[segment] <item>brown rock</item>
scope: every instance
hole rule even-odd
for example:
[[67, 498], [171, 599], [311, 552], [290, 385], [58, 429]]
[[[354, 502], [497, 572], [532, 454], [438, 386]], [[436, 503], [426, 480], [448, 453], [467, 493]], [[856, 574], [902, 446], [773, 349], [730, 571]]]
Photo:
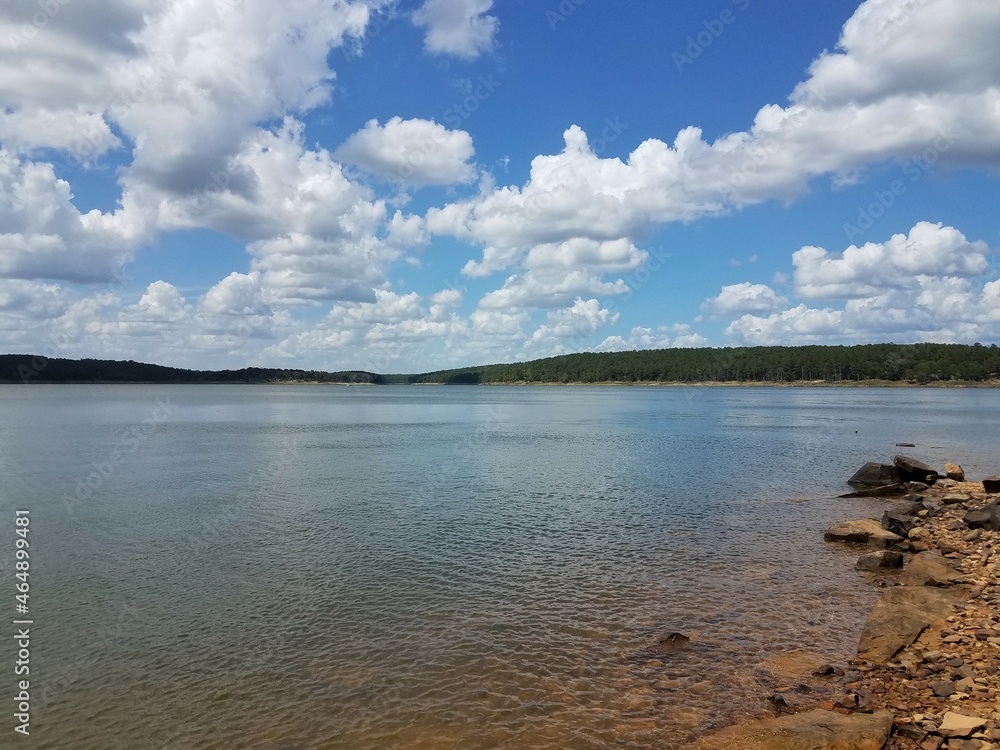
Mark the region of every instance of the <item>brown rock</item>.
[[783, 716], [728, 728], [701, 740], [693, 746], [698, 750], [879, 750], [886, 742], [892, 727], [893, 712], [882, 710], [869, 715], [859, 713], [844, 715], [834, 711], [815, 709], [804, 713]]
[[981, 480], [985, 491], [989, 493], [996, 493], [1000, 492], [1000, 475], [995, 475]]
[[861, 658], [880, 663], [887, 661], [901, 649], [911, 644], [927, 626], [944, 621], [952, 612], [952, 605], [963, 597], [966, 592], [961, 587], [941, 588], [922, 586], [898, 586], [885, 591], [875, 605], [862, 631], [857, 652]]
[[933, 551], [924, 551], [915, 555], [900, 577], [899, 584], [909, 586], [947, 586], [962, 578], [961, 574], [945, 562], [940, 553]]
[[825, 541], [837, 541], [858, 544], [864, 544], [873, 548], [886, 548], [897, 542], [902, 541], [902, 537], [887, 531], [882, 528], [881, 524], [873, 519], [858, 519], [839, 523], [829, 528], [824, 535]]
[[946, 476], [954, 481], [963, 482], [965, 481], [965, 476], [964, 469], [958, 463], [945, 463], [944, 467]]
[[985, 727], [986, 721], [978, 717], [964, 715], [952, 712], [946, 712], [941, 723], [937, 730], [938, 734], [946, 738], [967, 738], [975, 732]]

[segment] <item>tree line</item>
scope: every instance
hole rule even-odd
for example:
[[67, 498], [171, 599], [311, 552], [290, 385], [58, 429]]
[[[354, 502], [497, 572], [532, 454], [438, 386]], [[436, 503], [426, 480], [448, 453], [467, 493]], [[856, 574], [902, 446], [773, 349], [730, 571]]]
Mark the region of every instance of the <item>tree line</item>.
[[462, 384], [517, 382], [536, 383], [661, 382], [693, 383], [698, 382], [763, 382], [767, 383], [868, 381], [879, 380], [920, 384], [938, 381], [984, 381], [1000, 378], [1000, 350], [996, 346], [945, 344], [875, 344], [871, 345], [674, 349], [602, 353], [577, 353], [518, 363], [498, 364], [439, 371], [406, 377], [404, 382]]
[[647, 382], [695, 383], [706, 382], [746, 383], [839, 382], [888, 381], [921, 384], [939, 381], [983, 381], [1000, 379], [1000, 350], [997, 346], [946, 344], [875, 344], [871, 345], [674, 349], [600, 353], [578, 353], [516, 363], [486, 365], [416, 374], [380, 374], [363, 371], [328, 372], [313, 370], [261, 368], [252, 367], [235, 370], [189, 370], [136, 362], [89, 359], [74, 360], [25, 355], [0, 355], [0, 383], [60, 382], [151, 383], [258, 383], [297, 382], [389, 384], [439, 383], [444, 384]]
[[9, 355], [0, 355], [0, 383], [242, 383], [309, 382], [332, 383], [371, 383], [380, 381], [379, 375], [361, 371], [328, 372], [312, 370], [263, 368], [252, 367], [233, 370], [190, 370], [136, 362], [131, 360], [123, 361], [88, 359], [77, 360], [26, 355]]

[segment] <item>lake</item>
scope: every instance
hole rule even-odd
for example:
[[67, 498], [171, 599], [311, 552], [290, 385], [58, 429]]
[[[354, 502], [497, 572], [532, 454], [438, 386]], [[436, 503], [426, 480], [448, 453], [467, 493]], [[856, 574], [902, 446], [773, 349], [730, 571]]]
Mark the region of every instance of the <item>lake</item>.
[[[318, 748], [672, 748], [718, 726], [767, 710], [756, 676], [763, 660], [785, 650], [808, 647], [832, 660], [849, 658], [875, 594], [852, 569], [858, 552], [822, 542], [822, 530], [839, 519], [880, 515], [883, 501], [836, 499], [858, 466], [903, 452], [938, 466], [958, 460], [972, 480], [996, 472], [1000, 401], [994, 389], [921, 389], [570, 387], [17, 385], [0, 387], [0, 464], [3, 468], [4, 576], [12, 579], [14, 508], [30, 510], [32, 748], [260, 748], [266, 750]], [[676, 630], [692, 638], [689, 648], [663, 655], [654, 647], [661, 637]], [[16, 659], [12, 638], [4, 638], [4, 665]]]

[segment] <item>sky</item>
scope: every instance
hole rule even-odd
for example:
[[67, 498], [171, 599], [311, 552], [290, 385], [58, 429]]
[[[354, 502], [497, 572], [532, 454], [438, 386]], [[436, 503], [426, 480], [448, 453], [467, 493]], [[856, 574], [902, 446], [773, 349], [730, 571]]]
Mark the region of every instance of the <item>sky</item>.
[[1000, 3], [972, 0], [827, 0], [821, 3], [733, 0], [688, 2], [583, 0], [7, 0], [0, 9], [0, 352], [133, 360], [193, 368], [273, 367], [410, 372], [531, 359], [564, 353], [681, 347], [924, 342], [997, 343], [1000, 333]]

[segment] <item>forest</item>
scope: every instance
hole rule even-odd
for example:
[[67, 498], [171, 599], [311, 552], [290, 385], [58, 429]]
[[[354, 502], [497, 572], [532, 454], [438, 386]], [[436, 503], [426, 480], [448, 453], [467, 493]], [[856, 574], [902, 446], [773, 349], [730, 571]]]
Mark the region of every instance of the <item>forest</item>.
[[876, 344], [872, 345], [674, 349], [603, 353], [577, 353], [519, 363], [486, 365], [407, 376], [405, 382], [463, 384], [518, 382], [541, 383], [657, 382], [685, 383], [708, 382], [745, 383], [841, 382], [888, 381], [922, 384], [938, 381], [986, 381], [1000, 378], [1000, 350], [996, 345], [920, 344]]
[[870, 380], [917, 384], [945, 381], [980, 382], [1000, 380], [1000, 349], [993, 345], [927, 344], [874, 344], [870, 345], [673, 349], [602, 353], [576, 353], [517, 363], [486, 365], [418, 374], [379, 374], [362, 371], [330, 372], [298, 369], [246, 368], [235, 370], [190, 370], [136, 362], [89, 359], [76, 360], [12, 354], [0, 355], [0, 383], [277, 383], [298, 382], [368, 384], [432, 384], [660, 382], [669, 383], [863, 383]]
[[77, 360], [27, 355], [8, 355], [0, 355], [0, 383], [264, 383], [287, 382], [354, 383], [372, 383], [380, 379], [376, 374], [358, 371], [333, 372], [293, 369], [245, 368], [237, 370], [206, 371], [190, 370], [136, 362], [90, 359]]

